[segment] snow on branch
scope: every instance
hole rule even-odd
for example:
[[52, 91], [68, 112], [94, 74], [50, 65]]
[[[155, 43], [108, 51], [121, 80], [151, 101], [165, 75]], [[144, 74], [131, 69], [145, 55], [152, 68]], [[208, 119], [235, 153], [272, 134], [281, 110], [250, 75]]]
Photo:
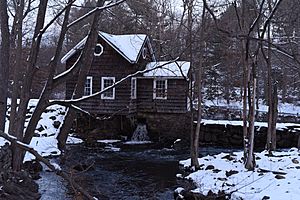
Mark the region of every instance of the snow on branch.
[[29, 145], [23, 143], [19, 141], [14, 137], [8, 134], [7, 134], [0, 130], [0, 137], [1, 137], [7, 140], [18, 147], [19, 148], [25, 151], [27, 151], [35, 156], [37, 160], [44, 163], [47, 167], [58, 175], [65, 179], [71, 185], [78, 191], [88, 199], [91, 200], [96, 198], [92, 196], [86, 192], [83, 188], [73, 181], [67, 173], [61, 170], [61, 169], [57, 164], [53, 163], [52, 163], [47, 159], [43, 157], [33, 148]]
[[134, 73], [130, 74], [116, 82], [112, 85], [107, 87], [102, 90], [88, 96], [85, 96], [77, 99], [65, 100], [54, 100], [50, 101], [50, 105], [52, 105], [56, 104], [70, 107], [73, 104], [78, 103], [83, 101], [94, 97], [100, 95], [105, 92], [115, 87], [120, 84], [126, 80], [139, 74], [143, 74], [144, 73], [149, 72], [156, 69], [161, 68], [166, 65], [176, 62], [179, 58], [177, 57], [176, 59], [172, 60], [161, 65], [159, 65], [155, 67], [154, 68], [141, 70]]
[[115, 1], [110, 1], [107, 5], [99, 7], [97, 7], [92, 10], [86, 14], [77, 19], [69, 24], [67, 27], [69, 28], [79, 22], [88, 17], [94, 13], [98, 11], [99, 11], [113, 7], [122, 3], [126, 1], [127, 0], [121, 0], [114, 2]]
[[82, 55], [82, 51], [80, 55], [75, 62], [70, 68], [59, 74], [53, 78], [54, 81], [58, 81], [59, 80], [64, 78], [62, 77], [65, 77], [69, 74], [75, 71], [75, 69], [79, 68], [78, 67], [78, 64], [81, 59]]
[[40, 31], [39, 35], [40, 35], [44, 34], [49, 27], [65, 12], [67, 8], [71, 6], [76, 0], [71, 0], [61, 11], [57, 13], [53, 19], [51, 19], [49, 23], [42, 29]]
[[267, 26], [270, 24], [273, 17], [275, 13], [279, 7], [279, 6], [282, 1], [283, 0], [278, 0], [272, 10], [266, 21], [265, 21], [261, 35], [262, 38], [267, 29]]

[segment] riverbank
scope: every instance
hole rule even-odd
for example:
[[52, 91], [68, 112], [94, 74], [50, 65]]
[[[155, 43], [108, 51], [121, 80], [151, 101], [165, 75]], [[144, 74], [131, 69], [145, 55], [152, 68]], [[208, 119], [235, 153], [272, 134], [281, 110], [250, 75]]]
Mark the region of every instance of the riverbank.
[[[266, 199], [276, 200], [289, 199], [300, 199], [300, 180], [298, 175], [300, 168], [300, 158], [299, 149], [293, 148], [289, 150], [273, 152], [273, 155], [268, 155], [268, 152], [264, 151], [260, 153], [255, 153], [256, 166], [254, 171], [245, 170], [242, 157], [243, 153], [242, 151], [229, 153], [221, 153], [216, 155], [199, 158], [201, 169], [191, 173], [183, 178], [195, 182], [197, 188], [191, 191], [196, 194], [207, 195], [216, 194], [216, 197], [226, 197], [230, 199], [257, 200]], [[186, 169], [190, 169], [190, 159], [180, 161], [180, 164]], [[184, 177], [180, 175], [177, 175], [177, 177]]]

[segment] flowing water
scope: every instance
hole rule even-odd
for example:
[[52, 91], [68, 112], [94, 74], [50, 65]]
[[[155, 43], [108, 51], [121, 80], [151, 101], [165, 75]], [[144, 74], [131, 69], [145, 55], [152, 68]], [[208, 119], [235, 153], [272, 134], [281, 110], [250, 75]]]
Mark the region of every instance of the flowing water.
[[[94, 162], [93, 169], [82, 173], [79, 184], [87, 189], [89, 192], [98, 197], [99, 200], [138, 200], [151, 199], [168, 200], [173, 199], [173, 190], [183, 185], [182, 181], [176, 179], [176, 174], [180, 172], [178, 161], [189, 157], [188, 151], [177, 151], [170, 149], [153, 149], [150, 147], [142, 147], [131, 146], [123, 148], [119, 151], [110, 151], [106, 148], [89, 148], [82, 145], [69, 146], [69, 155], [68, 160], [72, 161], [72, 165], [77, 163], [84, 162], [89, 163]], [[71, 199], [69, 195], [66, 195], [65, 183], [61, 179], [53, 178], [53, 175], [46, 174], [46, 178], [42, 173], [43, 178], [41, 191], [43, 200], [54, 199], [58, 200]], [[210, 148], [200, 148], [201, 155], [212, 154], [226, 151], [226, 149]], [[53, 182], [56, 184], [51, 184], [46, 182]]]
[[138, 124], [137, 127], [132, 136], [131, 141], [147, 141], [149, 140], [148, 133], [147, 129], [145, 124]]

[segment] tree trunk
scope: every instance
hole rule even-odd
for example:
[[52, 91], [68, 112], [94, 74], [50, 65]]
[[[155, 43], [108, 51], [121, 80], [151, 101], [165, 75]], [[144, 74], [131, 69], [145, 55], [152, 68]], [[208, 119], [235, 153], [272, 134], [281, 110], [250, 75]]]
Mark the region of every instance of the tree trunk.
[[249, 123], [249, 135], [248, 154], [246, 158], [245, 168], [249, 170], [254, 170], [255, 165], [254, 150], [254, 132], [255, 114], [255, 105], [256, 93], [256, 89], [257, 81], [255, 77], [254, 77], [252, 86], [253, 92], [251, 99], [252, 103], [251, 102], [251, 106], [249, 106], [250, 110]]
[[[274, 150], [271, 148], [272, 144], [272, 132], [273, 114], [274, 116], [273, 109], [274, 111], [273, 104], [273, 96], [272, 87], [273, 89], [272, 82], [272, 74], [271, 60], [271, 48], [269, 43], [268, 56], [267, 61], [267, 65], [268, 71], [267, 69], [268, 75], [267, 81], [268, 83], [268, 100], [267, 98], [268, 106], [268, 126], [267, 137], [266, 146], [266, 150], [270, 151]], [[270, 33], [270, 29], [268, 32], [268, 36]]]
[[[35, 29], [32, 44], [30, 51], [30, 55], [26, 65], [26, 75], [23, 82], [22, 89], [20, 97], [20, 102], [15, 120], [14, 129], [15, 130], [12, 134], [19, 140], [22, 141], [23, 139], [25, 119], [26, 119], [27, 107], [29, 101], [31, 97], [31, 88], [32, 82], [34, 75], [38, 68], [35, 67], [42, 37], [40, 33], [44, 25], [45, 18], [48, 0], [43, 0], [45, 1], [40, 1]], [[23, 161], [23, 151], [16, 147], [17, 148], [13, 148], [13, 161], [12, 165], [14, 170], [18, 171], [22, 169], [21, 168]]]
[[[81, 59], [80, 59], [78, 64], [80, 69], [77, 82], [73, 94], [72, 98], [78, 98], [82, 96], [83, 96], [85, 80], [93, 61], [94, 49], [98, 36], [97, 26], [101, 11], [99, 13], [99, 11], [94, 14], [94, 16], [90, 32], [89, 33], [85, 46], [83, 50]], [[59, 149], [63, 152], [64, 152], [66, 142], [71, 126], [72, 128], [72, 123], [74, 120], [76, 116], [76, 112], [73, 110], [69, 109], [67, 113], [59, 134], [57, 137]], [[103, 6], [105, 1], [106, 0], [98, 0], [97, 5], [99, 7]]]
[[54, 57], [50, 62], [49, 65], [50, 70], [48, 76], [47, 81], [41, 94], [38, 102], [30, 120], [25, 132], [23, 141], [24, 143], [29, 144], [34, 134], [36, 127], [41, 115], [45, 109], [46, 109], [49, 104], [49, 99], [52, 92], [55, 87], [54, 84], [54, 78], [57, 67], [62, 49], [65, 36], [68, 29], [67, 27], [69, 19], [69, 16], [71, 8], [71, 4], [72, 0], [67, 1], [69, 6], [68, 6], [65, 12], [63, 23], [58, 42], [57, 41], [57, 46]]
[[7, 5], [7, 0], [1, 0], [0, 3], [0, 11], [1, 39], [0, 60], [0, 95], [1, 93], [0, 100], [0, 130], [4, 131], [5, 129], [5, 124], [7, 105], [8, 89], [8, 80], [9, 66], [10, 44], [10, 38], [8, 22]]
[[[22, 64], [23, 61], [22, 56], [23, 46], [22, 42], [23, 30], [23, 18], [24, 4], [24, 0], [21, 0], [19, 6], [17, 6], [16, 11], [16, 15], [14, 19], [16, 21], [14, 26], [16, 30], [14, 30], [16, 36], [10, 37], [17, 40], [16, 43], [15, 58], [19, 58], [15, 60], [15, 64], [13, 67], [13, 81], [12, 88], [11, 105], [10, 118], [9, 129], [9, 133], [13, 133], [17, 131], [15, 129], [16, 125], [17, 107], [17, 99], [19, 96], [20, 87], [22, 78], [22, 71], [23, 73]], [[15, 41], [11, 41], [11, 43], [15, 43]]]
[[272, 144], [271, 148], [272, 150], [276, 150], [276, 126], [278, 115], [278, 99], [277, 88], [277, 84], [275, 83], [273, 91], [273, 106], [272, 104], [273, 110], [273, 117], [271, 126], [272, 130], [272, 141], [271, 139]]

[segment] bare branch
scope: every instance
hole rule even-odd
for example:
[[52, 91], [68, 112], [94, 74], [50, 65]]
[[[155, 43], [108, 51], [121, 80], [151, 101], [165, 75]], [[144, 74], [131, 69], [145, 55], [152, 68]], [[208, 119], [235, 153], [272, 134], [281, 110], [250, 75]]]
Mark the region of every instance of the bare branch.
[[67, 26], [69, 28], [74, 25], [86, 18], [93, 14], [95, 12], [110, 8], [120, 4], [126, 1], [127, 0], [122, 0], [118, 1], [114, 3], [112, 3], [112, 1], [107, 5], [101, 7], [97, 7], [92, 10], [86, 14], [79, 18], [74, 21]]
[[58, 12], [54, 18], [41, 30], [40, 31], [39, 36], [45, 33], [48, 28], [64, 13], [66, 9], [72, 5], [76, 0], [73, 0], [67, 4], [60, 12]]

